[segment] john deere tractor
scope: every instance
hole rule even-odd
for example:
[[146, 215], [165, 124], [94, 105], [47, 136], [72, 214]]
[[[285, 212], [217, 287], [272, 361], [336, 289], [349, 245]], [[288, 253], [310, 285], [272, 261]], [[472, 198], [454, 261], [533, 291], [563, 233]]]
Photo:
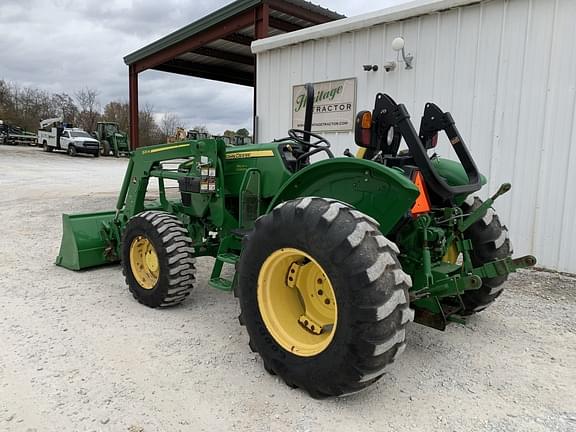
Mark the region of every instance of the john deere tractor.
[[112, 122], [98, 122], [96, 131], [92, 134], [100, 141], [100, 155], [107, 156], [113, 155], [116, 157], [123, 155], [128, 155], [130, 151], [127, 134], [120, 132], [118, 123]]
[[[418, 133], [405, 107], [383, 93], [376, 96], [374, 110], [357, 113], [355, 136], [360, 154], [334, 158], [327, 139], [311, 131], [314, 94], [309, 84], [304, 130], [291, 129], [286, 137], [270, 143], [228, 147], [220, 139], [203, 139], [136, 149], [131, 156], [115, 209], [97, 214], [63, 214], [63, 238], [57, 264], [76, 270], [120, 261], [129, 291], [137, 301], [152, 308], [175, 306], [188, 298], [195, 280], [195, 256], [211, 256], [215, 258], [208, 285], [226, 291], [233, 291], [241, 305], [240, 323], [247, 328], [251, 349], [261, 355], [266, 370], [281, 377], [289, 386], [302, 388], [315, 398], [344, 395], [362, 390], [383, 377], [385, 367], [399, 357], [405, 347], [406, 327], [412, 320], [438, 329], [488, 308], [502, 293], [508, 273], [537, 263], [532, 255], [513, 259], [508, 231], [492, 208], [494, 200], [511, 188], [504, 184], [485, 202], [473, 195], [487, 182], [478, 170], [450, 115], [431, 103], [426, 104]], [[428, 154], [435, 147], [440, 131], [446, 134], [460, 162]], [[151, 180], [158, 183], [158, 198], [154, 203], [145, 198]], [[178, 182], [178, 197], [169, 197], [167, 182]], [[233, 277], [221, 272], [225, 264], [235, 269]], [[312, 164], [311, 157], [321, 153], [327, 158]], [[398, 151], [403, 139], [408, 150]]]

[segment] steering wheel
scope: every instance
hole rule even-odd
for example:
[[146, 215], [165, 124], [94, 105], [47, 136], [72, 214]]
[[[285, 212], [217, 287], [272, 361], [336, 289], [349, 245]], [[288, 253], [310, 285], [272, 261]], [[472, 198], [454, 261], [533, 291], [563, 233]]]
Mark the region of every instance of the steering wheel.
[[[331, 145], [329, 141], [325, 138], [318, 134], [300, 129], [290, 129], [288, 132], [289, 137], [293, 140], [305, 147], [307, 147], [312, 150], [310, 150], [297, 157], [297, 161], [307, 158], [315, 154], [323, 151], [326, 152], [329, 158], [334, 158], [334, 156], [330, 149]], [[307, 135], [317, 140], [313, 142], [308, 142], [303, 138]]]

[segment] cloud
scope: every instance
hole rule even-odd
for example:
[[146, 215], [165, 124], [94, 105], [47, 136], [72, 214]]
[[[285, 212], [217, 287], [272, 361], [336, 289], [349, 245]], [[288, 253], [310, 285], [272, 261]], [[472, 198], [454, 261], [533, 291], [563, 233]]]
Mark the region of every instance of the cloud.
[[[2, 55], [0, 65], [0, 78], [53, 92], [65, 92], [72, 95], [80, 88], [89, 87], [99, 90], [99, 101], [104, 104], [111, 100], [128, 100], [128, 70], [123, 61], [124, 56], [173, 31], [198, 19], [228, 3], [228, 0], [107, 0], [0, 0], [0, 51]], [[171, 112], [177, 114], [188, 128], [202, 123], [216, 134], [226, 129], [252, 128], [252, 88], [152, 71], [140, 74], [140, 103], [152, 106], [157, 113]], [[358, 0], [352, 3], [344, 0], [324, 0], [319, 2], [329, 8], [348, 15], [379, 9], [387, 5], [380, 1]], [[400, 3], [404, 0], [389, 0], [388, 4]]]

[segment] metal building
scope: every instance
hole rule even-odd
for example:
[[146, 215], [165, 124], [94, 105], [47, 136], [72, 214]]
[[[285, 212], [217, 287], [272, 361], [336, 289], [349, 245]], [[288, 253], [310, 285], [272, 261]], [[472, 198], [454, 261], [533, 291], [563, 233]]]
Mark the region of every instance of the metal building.
[[[572, 218], [576, 209], [576, 150], [575, 146], [576, 68], [576, 44], [574, 40], [574, 22], [576, 18], [576, 2], [572, 0], [493, 0], [489, 1], [441, 0], [419, 0], [373, 13], [345, 19], [299, 31], [254, 42], [252, 48], [257, 57], [257, 101], [258, 135], [261, 142], [283, 135], [293, 125], [293, 87], [305, 83], [356, 78], [355, 109], [372, 109], [376, 92], [384, 92], [406, 105], [417, 128], [425, 101], [432, 101], [453, 115], [482, 172], [490, 178], [485, 194], [495, 191], [500, 183], [510, 181], [513, 185], [512, 191], [497, 201], [496, 210], [510, 227], [516, 254], [534, 253], [543, 267], [576, 273], [576, 224]], [[325, 132], [339, 155], [346, 148], [354, 149], [351, 131]], [[404, 37], [406, 51], [413, 56], [413, 68], [406, 70], [400, 54], [392, 50], [391, 41], [398, 36]], [[386, 62], [399, 60], [396, 69], [388, 72], [382, 67]], [[362, 65], [379, 65], [378, 71], [365, 71]], [[449, 146], [440, 144], [437, 152], [446, 155]]]

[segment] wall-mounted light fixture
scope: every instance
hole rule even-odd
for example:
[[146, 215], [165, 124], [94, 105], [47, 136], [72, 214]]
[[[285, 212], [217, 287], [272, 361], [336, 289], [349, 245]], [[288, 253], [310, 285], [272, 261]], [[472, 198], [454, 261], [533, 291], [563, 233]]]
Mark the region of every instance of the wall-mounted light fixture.
[[[412, 64], [414, 59], [412, 55], [405, 53], [405, 41], [403, 37], [396, 37], [392, 42], [392, 49], [397, 52], [397, 62], [403, 61], [405, 64], [405, 70], [409, 70], [413, 68]], [[399, 60], [400, 52], [402, 56], [402, 60]]]
[[[397, 52], [397, 57], [395, 61], [387, 61], [383, 63], [383, 67], [386, 72], [390, 72], [395, 71], [399, 63], [404, 63], [405, 65], [404, 69], [407, 70], [413, 69], [413, 63], [414, 57], [410, 53], [406, 54], [405, 49], [405, 41], [403, 37], [396, 37], [392, 42], [392, 49]], [[367, 72], [373, 71], [374, 72], [378, 71], [379, 67], [377, 65], [363, 64], [363, 70]], [[402, 58], [400, 60], [400, 54]]]

